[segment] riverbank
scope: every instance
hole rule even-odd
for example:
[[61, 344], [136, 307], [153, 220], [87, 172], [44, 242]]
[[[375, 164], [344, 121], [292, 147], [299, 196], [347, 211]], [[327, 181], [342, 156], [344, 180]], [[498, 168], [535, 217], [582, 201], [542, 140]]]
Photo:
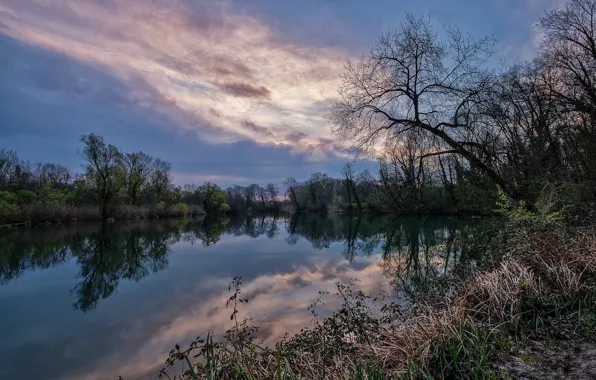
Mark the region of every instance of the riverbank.
[[[76, 223], [86, 221], [96, 221], [101, 222], [102, 218], [102, 211], [100, 206], [73, 206], [63, 205], [59, 206], [49, 205], [32, 205], [30, 206], [21, 206], [4, 218], [4, 222], [0, 223], [0, 228], [23, 227], [51, 224], [63, 224]], [[138, 206], [122, 205], [110, 207], [110, 211], [108, 215], [110, 220], [136, 220], [170, 218], [180, 218], [192, 216], [204, 216], [206, 214], [202, 208], [197, 206], [178, 203], [179, 204], [168, 206], [161, 205], [149, 206]]]
[[[72, 206], [64, 205], [58, 206], [41, 204], [39, 205], [20, 206], [13, 212], [0, 220], [0, 229], [58, 224], [71, 224], [83, 222], [102, 222], [101, 206]], [[277, 215], [282, 216], [301, 215], [305, 216], [312, 215], [322, 216], [329, 215], [356, 217], [368, 217], [372, 216], [387, 217], [455, 217], [484, 218], [494, 216], [494, 214], [468, 214], [459, 212], [415, 213], [396, 213], [366, 210], [330, 208], [324, 212], [303, 210], [297, 211], [293, 208], [280, 205], [280, 207], [262, 209], [232, 210], [218, 213], [213, 216], [232, 215]], [[107, 220], [111, 221], [142, 220], [173, 218], [200, 217], [208, 215], [201, 206], [189, 205], [182, 203], [169, 206], [160, 205], [148, 206], [141, 206], [121, 205], [110, 207]]]
[[[394, 379], [463, 378], [518, 379], [566, 378], [591, 379], [596, 375], [596, 362], [591, 354], [595, 352], [596, 306], [596, 237], [593, 226], [564, 228], [553, 218], [515, 216], [503, 228], [503, 235], [509, 237], [504, 252], [500, 252], [491, 267], [480, 270], [442, 298], [434, 297], [432, 303], [418, 302], [414, 307], [374, 300], [348, 286], [338, 284], [336, 296], [342, 298], [343, 306], [330, 317], [322, 320], [315, 319], [314, 325], [295, 336], [284, 339], [271, 348], [262, 347], [255, 335], [259, 329], [238, 317], [241, 306], [241, 287], [235, 282], [235, 291], [230, 298], [230, 313], [234, 326], [219, 340], [212, 335], [198, 339], [185, 350], [177, 346], [171, 353], [168, 364], [182, 361], [188, 365], [193, 356], [199, 355], [185, 375], [187, 379], [277, 378], [292, 379]], [[318, 299], [311, 310], [315, 316]]]

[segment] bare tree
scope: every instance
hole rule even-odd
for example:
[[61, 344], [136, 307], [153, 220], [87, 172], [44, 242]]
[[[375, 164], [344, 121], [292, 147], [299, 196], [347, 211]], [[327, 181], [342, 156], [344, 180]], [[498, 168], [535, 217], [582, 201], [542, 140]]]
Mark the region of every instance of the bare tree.
[[269, 198], [272, 204], [275, 204], [277, 201], [277, 197], [279, 193], [279, 188], [276, 184], [272, 183], [270, 183], [266, 185], [266, 191]]
[[19, 161], [18, 157], [16, 152], [12, 150], [0, 149], [0, 185], [5, 184], [8, 182], [12, 172]]
[[101, 203], [102, 211], [102, 220], [106, 220], [108, 204], [115, 199], [122, 187], [122, 172], [121, 168], [122, 154], [115, 146], [106, 144], [103, 137], [93, 134], [82, 136], [81, 140], [84, 145], [83, 151], [79, 154], [86, 162], [85, 168], [87, 177], [90, 179], [94, 186], [94, 190]]
[[165, 196], [169, 189], [171, 185], [172, 181], [170, 173], [171, 171], [171, 164], [168, 162], [158, 158], [153, 161], [153, 166], [151, 170], [151, 179], [150, 181], [151, 185], [150, 187], [157, 201], [161, 201], [165, 199]]
[[541, 46], [540, 61], [550, 80], [544, 82], [560, 104], [559, 113], [565, 117], [556, 127], [560, 130], [563, 138], [562, 152], [567, 156], [566, 164], [572, 169], [573, 180], [577, 183], [588, 187], [596, 197], [596, 0], [570, 0], [565, 6], [549, 11], [540, 20], [540, 26], [544, 34]]
[[64, 187], [71, 183], [73, 179], [73, 175], [68, 168], [62, 165], [47, 163], [36, 163], [34, 171], [34, 179], [38, 186], [45, 184], [49, 184], [51, 187], [58, 188]]
[[345, 187], [348, 199], [348, 206], [350, 210], [352, 207], [352, 194], [353, 194], [359, 211], [363, 210], [362, 208], [358, 192], [356, 186], [355, 179], [354, 181], [355, 174], [352, 163], [348, 162], [341, 170], [341, 174], [343, 178], [343, 183]]
[[296, 210], [300, 210], [300, 204], [298, 200], [296, 192], [296, 188], [298, 185], [298, 183], [294, 177], [288, 177], [284, 182], [284, 183], [288, 188], [287, 192], [290, 199], [294, 204], [296, 208]]
[[257, 198], [259, 195], [259, 188], [260, 186], [256, 184], [251, 184], [244, 189], [245, 201], [248, 207], [252, 207], [256, 202]]
[[266, 207], [267, 203], [266, 199], [267, 197], [267, 190], [264, 188], [260, 186], [257, 186], [256, 191], [258, 197], [261, 201], [262, 206], [265, 207]]
[[475, 40], [464, 35], [455, 28], [446, 28], [444, 39], [439, 38], [437, 30], [431, 26], [429, 20], [408, 15], [405, 22], [399, 28], [390, 31], [381, 37], [374, 48], [357, 63], [348, 63], [339, 93], [341, 98], [334, 106], [330, 118], [335, 125], [334, 132], [357, 144], [362, 149], [370, 149], [378, 142], [387, 138], [399, 140], [406, 131], [417, 130], [439, 150], [429, 152], [435, 155], [453, 153], [463, 156], [470, 164], [480, 170], [509, 194], [517, 197], [493, 165], [485, 141], [490, 135], [483, 121], [478, 115], [482, 114], [483, 100], [494, 84], [494, 75], [483, 66], [491, 56], [495, 41], [489, 38]]
[[542, 60], [557, 74], [558, 80], [552, 88], [572, 109], [588, 114], [593, 118], [596, 113], [596, 0], [570, 0], [564, 7], [550, 11], [540, 19], [540, 26], [545, 35], [542, 44]]
[[153, 158], [149, 155], [141, 151], [137, 153], [128, 153], [123, 156], [122, 164], [126, 175], [126, 193], [129, 203], [133, 205], [138, 205], [141, 200], [141, 195], [142, 189], [149, 181], [154, 172], [155, 168], [153, 164]]

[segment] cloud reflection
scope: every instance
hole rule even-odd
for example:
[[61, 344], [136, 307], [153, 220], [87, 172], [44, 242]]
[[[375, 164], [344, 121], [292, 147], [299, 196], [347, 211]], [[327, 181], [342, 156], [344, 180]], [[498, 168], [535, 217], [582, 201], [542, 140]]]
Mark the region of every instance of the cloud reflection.
[[[291, 272], [260, 276], [245, 283], [242, 289], [242, 295], [250, 300], [250, 304], [242, 304], [238, 318], [253, 318], [253, 323], [261, 328], [259, 334], [266, 344], [272, 345], [287, 332], [292, 335], [309, 325], [312, 317], [306, 308], [315, 300], [319, 290], [334, 292], [336, 281], [346, 283], [352, 278], [359, 278], [359, 288], [370, 294], [387, 291], [377, 264], [380, 256], [360, 260], [362, 265], [352, 266], [343, 261], [337, 261], [320, 256], [313, 256], [307, 263], [295, 266]], [[163, 325], [154, 327], [153, 332], [147, 336], [146, 326], [142, 323], [130, 327], [126, 332], [126, 339], [135, 339], [135, 346], [130, 348], [124, 356], [119, 352], [108, 356], [96, 364], [97, 368], [87, 369], [72, 375], [70, 379], [98, 380], [108, 378], [117, 378], [120, 374], [126, 379], [148, 378], [146, 376], [156, 374], [163, 365], [165, 358], [164, 354], [176, 344], [188, 343], [189, 338], [198, 334], [205, 335], [209, 330], [219, 334], [229, 327], [231, 309], [224, 306], [230, 294], [227, 290], [228, 279], [213, 278], [205, 288], [198, 286], [194, 289], [196, 293], [209, 293], [209, 297], [197, 302], [197, 294], [184, 294], [170, 302], [189, 306]], [[321, 310], [323, 316], [339, 306], [338, 300], [331, 298]]]

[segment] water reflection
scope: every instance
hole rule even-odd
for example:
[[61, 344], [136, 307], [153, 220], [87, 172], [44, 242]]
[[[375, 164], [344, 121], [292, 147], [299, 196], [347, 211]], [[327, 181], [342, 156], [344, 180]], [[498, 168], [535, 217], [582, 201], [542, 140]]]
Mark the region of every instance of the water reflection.
[[358, 256], [371, 256], [378, 248], [383, 254], [383, 269], [402, 284], [402, 291], [413, 293], [412, 287], [420, 287], [424, 281], [435, 279], [450, 268], [463, 278], [481, 251], [477, 244], [491, 244], [488, 235], [479, 240], [475, 234], [488, 231], [484, 225], [456, 219], [419, 218], [393, 219], [377, 217], [347, 217], [333, 216], [325, 218], [315, 215], [295, 215], [290, 218], [261, 217], [251, 218], [124, 222], [113, 225], [54, 226], [40, 229], [16, 230], [0, 235], [0, 285], [14, 280], [29, 270], [44, 269], [75, 259], [80, 269], [79, 281], [73, 289], [79, 297], [73, 306], [82, 311], [92, 310], [99, 301], [112, 295], [121, 279], [139, 281], [150, 274], [167, 268], [169, 246], [181, 241], [196, 244], [198, 240], [206, 247], [215, 245], [224, 234], [257, 238], [263, 235], [270, 239], [278, 238], [280, 227], [288, 233], [284, 240], [289, 245], [294, 245], [301, 239], [308, 241], [316, 251], [328, 249], [332, 243], [341, 242], [343, 246], [343, 255], [350, 263]]
[[[390, 295], [412, 299], [436, 290], [445, 278], [464, 277], [472, 266], [482, 264], [479, 244], [494, 245], [481, 222], [455, 219], [355, 217], [299, 215], [290, 218], [259, 217], [243, 218], [121, 222], [103, 227], [98, 225], [55, 226], [0, 232], [0, 303], [11, 305], [13, 311], [0, 316], [0, 335], [6, 338], [0, 343], [0, 378], [19, 378], [24, 367], [28, 377], [92, 379], [114, 378], [126, 374], [126, 379], [145, 378], [161, 365], [172, 344], [186, 342], [210, 329], [221, 331], [229, 316], [224, 306], [228, 281], [232, 276], [241, 275], [245, 278], [245, 295], [253, 301], [245, 311], [262, 326], [262, 337], [273, 341], [286, 331], [295, 332], [309, 323], [310, 317], [306, 309], [320, 290], [332, 290], [335, 282], [358, 278], [366, 292], [386, 291]], [[6, 364], [25, 359], [31, 366], [10, 367]]]
[[125, 228], [103, 227], [96, 233], [86, 238], [76, 240], [74, 244], [70, 246], [70, 252], [80, 266], [80, 281], [74, 289], [79, 297], [74, 307], [83, 311], [93, 310], [99, 300], [109, 297], [117, 287], [121, 279], [138, 281], [150, 274], [167, 268], [168, 264], [167, 254], [169, 245], [179, 239], [178, 228], [150, 228], [142, 229], [138, 226], [131, 228]]

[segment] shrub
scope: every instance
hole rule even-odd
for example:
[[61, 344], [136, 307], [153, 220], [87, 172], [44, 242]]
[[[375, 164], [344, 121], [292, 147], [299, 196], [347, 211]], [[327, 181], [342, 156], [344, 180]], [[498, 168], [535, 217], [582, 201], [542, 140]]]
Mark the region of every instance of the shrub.
[[496, 204], [497, 207], [495, 211], [507, 218], [508, 226], [515, 231], [524, 230], [528, 230], [532, 231], [556, 228], [561, 226], [564, 218], [562, 211], [555, 211], [555, 204], [551, 201], [551, 197], [543, 195], [536, 204], [537, 209], [536, 212], [531, 212], [524, 201], [515, 201], [506, 196], [502, 189], [498, 186], [498, 198]]
[[27, 190], [21, 190], [17, 192], [16, 197], [16, 202], [18, 205], [29, 204], [34, 202], [36, 198], [36, 194], [34, 192]]
[[15, 212], [17, 207], [16, 202], [16, 198], [15, 194], [5, 191], [0, 191], [0, 220], [4, 220], [10, 215]]
[[178, 202], [175, 207], [179, 214], [181, 215], [185, 215], [187, 214], [189, 210], [188, 206], [184, 203], [182, 202]]

